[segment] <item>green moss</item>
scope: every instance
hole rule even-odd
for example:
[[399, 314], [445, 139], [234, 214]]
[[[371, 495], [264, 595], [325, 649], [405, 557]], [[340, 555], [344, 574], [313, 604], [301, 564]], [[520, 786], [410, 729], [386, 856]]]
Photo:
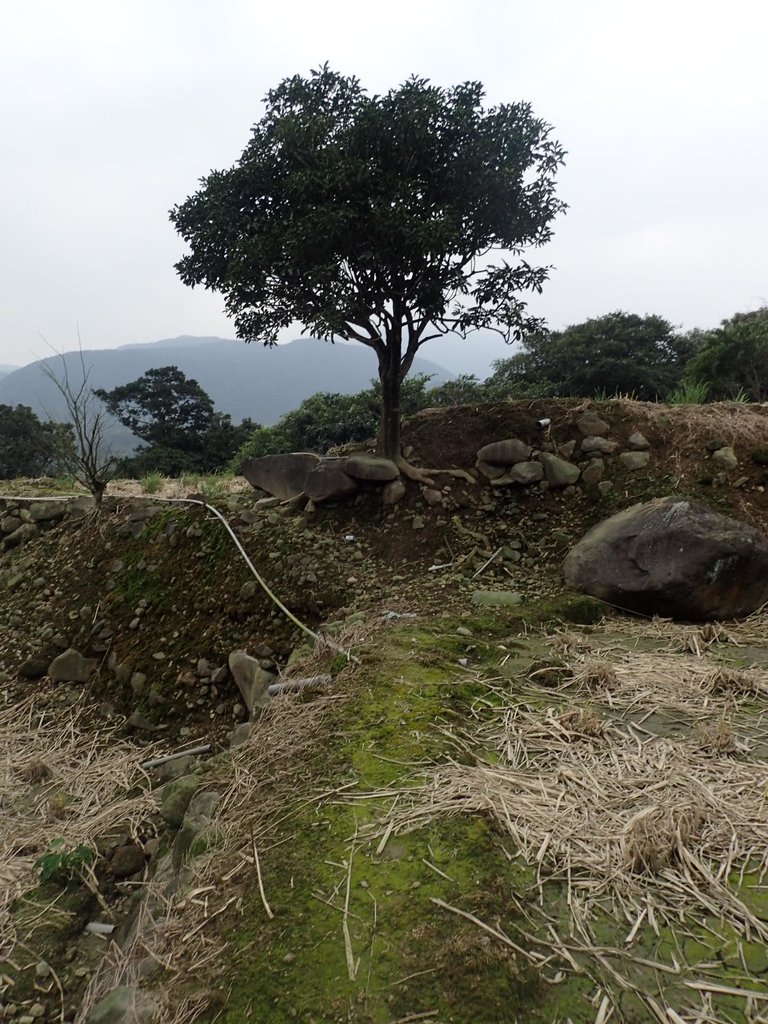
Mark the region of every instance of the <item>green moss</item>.
[[[262, 860], [263, 882], [276, 918], [268, 922], [257, 892], [253, 892], [243, 910], [226, 1003], [212, 1009], [230, 1024], [246, 1019], [280, 1021], [302, 1020], [333, 1021], [354, 1011], [350, 1019], [383, 1024], [409, 1014], [437, 1011], [440, 1019], [487, 1024], [518, 1019], [522, 1007], [536, 1005], [543, 997], [543, 980], [529, 964], [468, 921], [431, 901], [437, 899], [492, 922], [504, 913], [504, 927], [514, 933], [513, 894], [531, 888], [534, 872], [520, 864], [510, 863], [492, 826], [478, 815], [447, 818], [403, 834], [394, 834], [380, 847], [381, 828], [366, 836], [365, 827], [376, 823], [393, 802], [390, 798], [343, 801], [301, 807], [290, 821], [290, 840]], [[454, 658], [469, 644], [466, 638], [397, 626], [356, 675], [355, 697], [345, 707], [332, 750], [333, 777], [358, 781], [353, 793], [374, 793], [390, 785], [407, 785], [413, 766], [427, 757], [439, 757], [446, 741], [435, 725], [452, 713], [463, 714], [476, 694], [476, 682], [463, 683]], [[350, 980], [342, 927], [347, 878], [350, 892], [348, 925], [357, 976]], [[428, 650], [430, 665], [417, 657]]]

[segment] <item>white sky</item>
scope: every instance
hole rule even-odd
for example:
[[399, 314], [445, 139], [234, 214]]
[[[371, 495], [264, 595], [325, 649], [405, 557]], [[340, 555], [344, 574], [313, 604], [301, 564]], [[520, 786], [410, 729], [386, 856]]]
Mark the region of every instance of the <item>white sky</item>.
[[[377, 4], [351, 0], [0, 0], [0, 363], [22, 364], [49, 353], [39, 335], [61, 350], [74, 348], [78, 324], [85, 348], [100, 348], [185, 334], [235, 336], [219, 296], [182, 286], [172, 266], [184, 250], [166, 215], [212, 169], [234, 164], [262, 111], [261, 97], [284, 77], [330, 62], [333, 69], [358, 76], [370, 91], [382, 92], [415, 72], [445, 86], [473, 78], [485, 83], [489, 103], [528, 99], [569, 152], [558, 192], [571, 208], [557, 223], [555, 242], [532, 258], [557, 266], [535, 307], [556, 328], [617, 309], [663, 315], [679, 326], [705, 326], [768, 301], [768, 3], [764, 0], [488, 0], [390, 0]], [[439, 363], [438, 340], [423, 353]]]

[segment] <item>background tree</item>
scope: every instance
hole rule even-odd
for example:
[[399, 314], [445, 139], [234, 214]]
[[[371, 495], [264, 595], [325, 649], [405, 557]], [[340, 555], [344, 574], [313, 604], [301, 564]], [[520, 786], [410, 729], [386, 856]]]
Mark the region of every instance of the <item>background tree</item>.
[[723, 399], [732, 397], [743, 390], [755, 402], [768, 401], [768, 306], [763, 306], [758, 309], [747, 313], [739, 313], [723, 321], [720, 328], [703, 334], [698, 353], [691, 359], [686, 372], [687, 378], [709, 382], [711, 397]]
[[40, 420], [33, 410], [23, 405], [0, 405], [0, 478], [35, 477], [54, 474], [62, 470], [56, 453], [64, 446], [72, 444], [72, 430], [68, 424]]
[[[192, 251], [176, 265], [182, 281], [222, 292], [240, 338], [274, 345], [281, 330], [297, 320], [321, 339], [353, 339], [371, 348], [377, 356], [382, 405], [379, 451], [400, 459], [400, 391], [417, 351], [427, 341], [452, 329], [464, 333], [479, 327], [498, 328], [508, 339], [540, 327], [540, 321], [528, 315], [520, 292], [540, 291], [548, 272], [521, 259], [525, 248], [543, 245], [551, 236], [551, 221], [564, 207], [554, 193], [554, 177], [564, 152], [526, 102], [483, 109], [483, 86], [473, 81], [444, 90], [415, 77], [382, 96], [368, 96], [355, 78], [343, 77], [325, 66], [308, 77], [293, 76], [268, 93], [265, 111], [238, 163], [231, 170], [211, 172], [199, 191], [171, 211], [171, 220]], [[511, 254], [494, 263], [487, 256], [494, 251]]]
[[506, 385], [512, 395], [553, 396], [593, 396], [600, 393], [628, 393], [646, 401], [665, 397], [683, 376], [687, 352], [686, 344], [681, 344], [670, 322], [658, 316], [644, 316], [618, 311], [549, 333], [538, 332], [524, 338], [522, 351], [509, 359], [497, 361], [490, 385]]
[[189, 378], [176, 366], [150, 369], [136, 380], [107, 391], [103, 389], [94, 392], [110, 413], [144, 442], [135, 458], [124, 460], [122, 467], [125, 472], [137, 476], [154, 470], [169, 475], [177, 475], [183, 472], [211, 472], [225, 465], [257, 426], [248, 419], [236, 427], [228, 414], [216, 412], [212, 400], [196, 380]]

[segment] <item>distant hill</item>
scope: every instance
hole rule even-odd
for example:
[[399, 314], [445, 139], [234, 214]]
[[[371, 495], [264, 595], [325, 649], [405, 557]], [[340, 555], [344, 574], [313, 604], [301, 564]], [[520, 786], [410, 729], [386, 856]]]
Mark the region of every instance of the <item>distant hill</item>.
[[18, 369], [18, 367], [6, 364], [0, 364], [0, 380], [4, 377]]
[[[313, 339], [301, 339], [270, 349], [233, 340], [184, 336], [150, 343], [83, 352], [84, 364], [90, 368], [90, 386], [108, 390], [136, 379], [149, 369], [170, 365], [178, 366], [187, 376], [196, 379], [212, 399], [217, 410], [230, 414], [236, 423], [248, 416], [262, 425], [271, 425], [284, 413], [297, 407], [304, 399], [321, 390], [350, 394], [365, 388], [378, 371], [375, 355], [361, 344], [332, 344]], [[60, 357], [54, 356], [17, 369], [0, 380], [0, 404], [27, 404], [42, 418], [66, 420], [66, 407], [54, 384], [44, 375], [42, 364], [50, 364], [58, 375], [60, 368]], [[435, 385], [448, 380], [453, 375], [435, 363], [417, 357], [411, 373], [433, 374]], [[138, 441], [117, 422], [109, 438], [116, 450], [129, 452]], [[80, 380], [80, 355], [74, 351], [64, 356], [72, 381]]]

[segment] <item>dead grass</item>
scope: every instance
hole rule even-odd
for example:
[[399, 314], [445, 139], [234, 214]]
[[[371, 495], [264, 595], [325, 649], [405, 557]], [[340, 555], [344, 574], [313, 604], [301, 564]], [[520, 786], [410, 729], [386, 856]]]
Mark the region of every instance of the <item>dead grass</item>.
[[[731, 716], [750, 714], [752, 736], [765, 744], [768, 734], [753, 702], [768, 680], [765, 670], [731, 672], [715, 665], [706, 646], [695, 655], [680, 653], [681, 629], [655, 621], [629, 625], [630, 642], [618, 645], [610, 622], [590, 632], [588, 646], [557, 634], [552, 647], [567, 655], [571, 676], [556, 689], [538, 687], [534, 676], [523, 688], [496, 687], [478, 724], [455, 735], [464, 757], [435, 764], [410, 785], [374, 795], [392, 808], [375, 827], [374, 836], [396, 835], [460, 813], [489, 815], [506, 838], [505, 847], [536, 871], [541, 918], [522, 902], [512, 904], [529, 922], [526, 954], [535, 963], [543, 951], [566, 972], [586, 973], [596, 983], [598, 1019], [621, 1018], [621, 992], [630, 992], [646, 1007], [647, 1019], [725, 1021], [711, 1001], [723, 976], [715, 962], [709, 974], [687, 963], [679, 941], [673, 959], [644, 959], [633, 947], [642, 931], [687, 935], [687, 922], [709, 919], [752, 942], [768, 942], [768, 922], [756, 913], [737, 881], [747, 871], [762, 886], [768, 873], [768, 762], [748, 757], [749, 747], [737, 739]], [[664, 995], [672, 975], [679, 986], [697, 986], [701, 1017], [681, 1017]], [[691, 723], [679, 737], [656, 735], [644, 726], [650, 715]], [[569, 920], [562, 926], [542, 909], [552, 905], [545, 895], [554, 882], [562, 887]], [[606, 925], [627, 921], [627, 941], [606, 945]], [[743, 982], [746, 993], [761, 990], [762, 978], [752, 977], [744, 963]], [[753, 634], [755, 621], [733, 627], [733, 643]], [[637, 963], [650, 970], [655, 980], [637, 981]], [[640, 650], [640, 641], [658, 640], [661, 651]], [[479, 926], [509, 944], [509, 937], [479, 921]]]

